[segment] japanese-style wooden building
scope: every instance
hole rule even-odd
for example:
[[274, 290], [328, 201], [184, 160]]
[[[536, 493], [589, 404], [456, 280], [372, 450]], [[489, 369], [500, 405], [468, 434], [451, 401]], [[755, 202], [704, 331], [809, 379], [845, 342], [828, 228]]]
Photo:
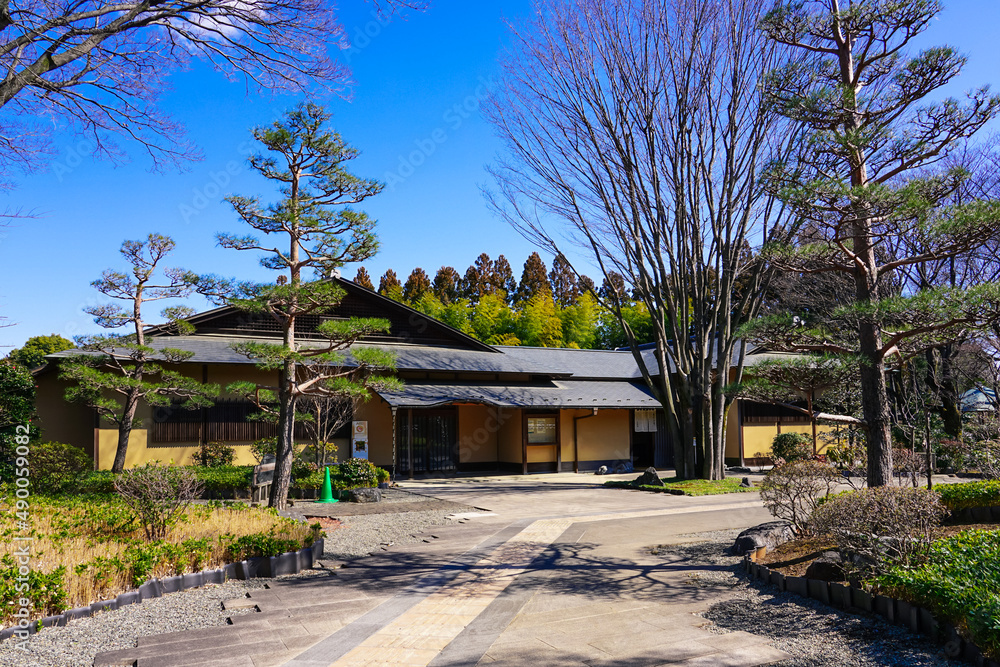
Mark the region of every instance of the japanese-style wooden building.
[[[588, 471], [625, 462], [641, 467], [670, 468], [673, 454], [659, 405], [643, 382], [631, 351], [489, 346], [426, 315], [344, 279], [334, 278], [347, 293], [341, 303], [329, 313], [298, 319], [297, 338], [321, 340], [314, 328], [327, 318], [380, 317], [391, 323], [388, 333], [367, 337], [357, 345], [381, 347], [396, 354], [398, 375], [405, 383], [400, 391], [382, 391], [354, 409], [353, 420], [367, 422], [370, 461], [395, 470], [398, 475], [498, 471], [527, 472]], [[189, 463], [201, 443], [219, 441], [237, 446], [237, 463], [253, 463], [248, 444], [275, 432], [275, 426], [246, 419], [256, 409], [251, 404], [224, 394], [213, 407], [191, 411], [140, 406], [141, 425], [133, 430], [126, 465], [130, 467], [152, 460]], [[194, 333], [174, 336], [166, 328], [150, 327], [147, 342], [154, 348], [168, 347], [193, 352], [189, 360], [169, 367], [204, 382], [225, 386], [240, 379], [275, 384], [246, 357], [232, 350], [233, 343], [249, 340], [274, 341], [281, 333], [274, 321], [223, 307], [191, 317]], [[111, 468], [117, 441], [117, 430], [99, 422], [93, 409], [64, 402], [65, 385], [57, 376], [58, 359], [70, 353], [56, 353], [37, 374], [38, 406], [43, 438], [73, 444], [91, 453], [98, 469]], [[769, 451], [770, 438], [782, 429], [809, 432], [810, 424], [800, 415], [763, 405], [740, 405], [738, 401], [727, 422], [727, 462], [735, 463]], [[346, 432], [336, 441], [342, 458], [349, 449]]]

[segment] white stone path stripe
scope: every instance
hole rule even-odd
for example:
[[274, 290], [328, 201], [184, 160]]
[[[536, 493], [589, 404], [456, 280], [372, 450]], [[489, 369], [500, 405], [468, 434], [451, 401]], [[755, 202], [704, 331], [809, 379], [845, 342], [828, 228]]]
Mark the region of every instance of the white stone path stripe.
[[[533, 561], [573, 524], [577, 523], [754, 508], [760, 508], [760, 501], [711, 506], [608, 513], [536, 520], [478, 561], [468, 570], [437, 589], [379, 629], [341, 657], [330, 663], [328, 667], [368, 667], [381, 665], [407, 667], [425, 667], [478, 616], [521, 574], [525, 572]], [[285, 665], [295, 665], [295, 659]]]

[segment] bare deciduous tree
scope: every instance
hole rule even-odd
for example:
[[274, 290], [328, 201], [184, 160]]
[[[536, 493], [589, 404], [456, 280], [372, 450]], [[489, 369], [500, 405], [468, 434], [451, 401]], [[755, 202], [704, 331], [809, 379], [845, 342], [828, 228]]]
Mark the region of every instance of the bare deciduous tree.
[[[180, 128], [156, 106], [160, 92], [168, 88], [168, 76], [198, 58], [233, 79], [241, 79], [255, 89], [315, 92], [315, 87], [336, 88], [345, 83], [346, 68], [328, 56], [329, 46], [343, 37], [331, 3], [321, 0], [182, 0], [105, 2], [98, 0], [0, 0], [0, 175], [8, 174], [11, 168], [37, 168], [48, 150], [52, 123], [70, 122], [89, 136], [97, 155], [121, 157], [113, 138], [116, 134], [142, 143], [157, 165], [188, 159], [196, 153], [183, 139]], [[380, 12], [421, 5], [405, 0], [375, 2]]]
[[789, 234], [776, 199], [757, 188], [761, 172], [770, 161], [784, 159], [794, 145], [795, 127], [761, 102], [761, 75], [784, 61], [784, 48], [768, 42], [758, 30], [758, 3], [741, 0], [659, 0], [655, 1], [549, 0], [541, 3], [534, 24], [516, 32], [516, 47], [505, 62], [505, 83], [491, 101], [488, 114], [507, 145], [507, 155], [493, 168], [498, 190], [486, 193], [496, 210], [530, 240], [556, 254], [573, 243], [582, 248], [609, 281], [619, 273], [653, 316], [655, 366], [640, 353], [635, 334], [622, 316], [623, 302], [613, 290], [601, 294], [605, 306], [613, 310], [625, 331], [644, 379], [664, 408], [674, 445], [674, 463], [680, 477], [720, 478], [724, 470], [724, 424], [732, 398], [724, 392], [732, 365], [739, 382], [744, 356], [735, 333], [741, 322], [757, 314], [768, 268], [754, 258], [753, 247]]

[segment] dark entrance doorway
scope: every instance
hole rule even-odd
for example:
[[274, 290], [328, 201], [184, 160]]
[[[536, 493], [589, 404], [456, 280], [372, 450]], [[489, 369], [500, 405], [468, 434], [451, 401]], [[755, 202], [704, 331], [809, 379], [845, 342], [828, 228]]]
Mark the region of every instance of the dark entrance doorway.
[[398, 449], [399, 473], [406, 474], [445, 472], [458, 471], [459, 449], [456, 409], [408, 410], [398, 415], [397, 432], [401, 435]]

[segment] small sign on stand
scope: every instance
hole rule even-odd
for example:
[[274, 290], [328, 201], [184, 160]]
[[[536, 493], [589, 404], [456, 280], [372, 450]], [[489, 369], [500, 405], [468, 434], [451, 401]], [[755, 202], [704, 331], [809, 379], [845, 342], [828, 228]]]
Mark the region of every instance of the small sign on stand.
[[354, 421], [352, 424], [352, 458], [369, 459], [368, 448], [369, 439], [368, 434], [368, 421]]

